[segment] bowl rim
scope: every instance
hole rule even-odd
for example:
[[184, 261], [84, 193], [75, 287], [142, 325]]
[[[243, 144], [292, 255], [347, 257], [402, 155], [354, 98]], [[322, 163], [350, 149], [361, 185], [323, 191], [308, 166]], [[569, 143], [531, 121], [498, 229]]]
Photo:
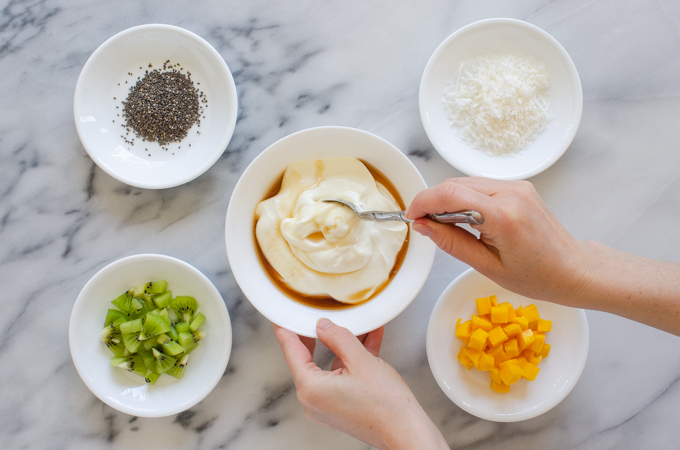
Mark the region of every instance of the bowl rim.
[[[143, 253], [124, 257], [114, 261], [101, 268], [88, 280], [79, 293], [73, 306], [69, 320], [68, 340], [71, 358], [78, 374], [89, 390], [105, 404], [121, 412], [139, 417], [155, 418], [168, 416], [180, 413], [194, 406], [206, 398], [218, 384], [222, 377], [230, 359], [233, 342], [233, 332], [230, 315], [221, 295], [215, 286], [206, 275], [190, 264], [177, 258], [161, 254]], [[85, 292], [101, 278], [106, 276], [108, 272], [131, 262], [151, 262], [154, 261], [163, 261], [180, 266], [182, 269], [190, 272], [205, 284], [206, 288], [211, 291], [215, 299], [219, 299], [217, 307], [222, 311], [220, 325], [225, 327], [225, 337], [223, 357], [223, 367], [208, 378], [196, 395], [190, 400], [174, 408], [163, 409], [158, 412], [149, 412], [129, 407], [122, 404], [110, 401], [98, 386], [100, 386], [85, 376], [86, 370], [79, 355], [78, 351], [73, 352], [76, 347], [77, 336], [74, 321], [78, 311], [86, 301]]]
[[579, 308], [570, 308], [576, 311], [582, 328], [583, 336], [578, 358], [573, 366], [575, 368], [573, 381], [560, 391], [559, 395], [554, 398], [552, 402], [524, 413], [501, 416], [496, 416], [492, 414], [486, 414], [463, 402], [459, 402], [451, 395], [452, 391], [446, 384], [438, 366], [433, 362], [436, 360], [434, 347], [434, 324], [441, 309], [457, 286], [470, 277], [478, 275], [496, 284], [473, 268], [469, 268], [453, 280], [444, 290], [436, 302], [429, 319], [426, 334], [426, 352], [430, 369], [438, 385], [444, 394], [456, 405], [468, 413], [485, 420], [496, 422], [519, 422], [537, 417], [549, 411], [562, 402], [578, 383], [586, 364], [589, 352], [589, 328], [587, 318], [584, 310]]
[[[422, 124], [428, 138], [439, 154], [452, 166], [458, 170], [470, 176], [483, 176], [489, 178], [508, 180], [527, 179], [543, 172], [557, 162], [571, 145], [577, 133], [583, 113], [583, 93], [582, 86], [578, 72], [573, 61], [568, 53], [560, 43], [551, 35], [541, 28], [523, 20], [508, 18], [488, 18], [471, 23], [460, 28], [451, 34], [440, 43], [430, 57], [422, 74], [419, 87], [419, 111]], [[518, 175], [502, 176], [494, 176], [469, 170], [463, 171], [449, 152], [440, 146], [438, 140], [434, 138], [435, 131], [429, 124], [427, 117], [427, 110], [425, 98], [426, 85], [436, 63], [448, 47], [457, 39], [463, 35], [478, 28], [496, 24], [510, 25], [536, 33], [546, 40], [556, 51], [560, 59], [564, 61], [568, 71], [570, 82], [576, 89], [577, 114], [575, 116], [575, 125], [569, 131], [561, 149], [550, 158], [537, 165], [534, 169], [526, 171]]]
[[[125, 29], [111, 36], [95, 49], [82, 68], [75, 86], [73, 104], [73, 111], [77, 134], [84, 149], [99, 168], [118, 181], [134, 187], [146, 189], [166, 189], [182, 185], [195, 179], [210, 169], [223, 154], [232, 138], [237, 120], [238, 112], [238, 95], [234, 79], [225, 60], [213, 46], [200, 36], [186, 29], [172, 25], [156, 23], [135, 26]], [[82, 102], [84, 81], [95, 66], [102, 54], [115, 44], [121, 38], [133, 34], [151, 30], [156, 31], [167, 31], [175, 33], [198, 44], [210, 53], [221, 70], [230, 96], [233, 100], [230, 105], [224, 106], [230, 113], [232, 120], [228, 123], [222, 124], [225, 131], [222, 139], [218, 147], [222, 147], [222, 151], [216, 151], [196, 170], [182, 177], [163, 182], [148, 182], [132, 179], [110, 168], [94, 149], [90, 149], [78, 119], [78, 111]]]
[[[232, 273], [242, 292], [252, 305], [266, 318], [273, 323], [300, 335], [316, 338], [316, 330], [308, 333], [293, 329], [282, 323], [256, 300], [251, 300], [251, 296], [257, 297], [257, 293], [253, 292], [249, 284], [245, 284], [243, 279], [238, 279], [242, 276], [242, 270], [239, 265], [234, 266], [230, 262], [238, 260], [230, 244], [229, 224], [238, 219], [238, 213], [232, 207], [235, 196], [241, 189], [241, 185], [245, 183], [250, 174], [255, 171], [259, 161], [288, 140], [297, 138], [301, 135], [309, 133], [317, 133], [329, 130], [360, 134], [371, 139], [375, 139], [388, 146], [395, 151], [395, 157], [401, 159], [410, 165], [418, 176], [417, 181], [421, 184], [423, 189], [428, 188], [425, 180], [412, 162], [395, 146], [386, 140], [370, 132], [347, 126], [320, 126], [300, 130], [285, 136], [270, 145], [253, 160], [243, 172], [233, 190], [230, 198], [225, 221], [225, 240], [227, 255]], [[365, 334], [391, 321], [405, 310], [417, 296], [426, 282], [434, 262], [436, 248], [433, 243], [429, 242], [423, 244], [429, 244], [428, 256], [421, 266], [426, 269], [426, 275], [414, 284], [415, 292], [411, 299], [394, 309], [381, 320], [379, 324], [351, 330], [356, 335]], [[359, 307], [342, 310], [317, 310], [336, 314], [349, 313], [357, 310]]]

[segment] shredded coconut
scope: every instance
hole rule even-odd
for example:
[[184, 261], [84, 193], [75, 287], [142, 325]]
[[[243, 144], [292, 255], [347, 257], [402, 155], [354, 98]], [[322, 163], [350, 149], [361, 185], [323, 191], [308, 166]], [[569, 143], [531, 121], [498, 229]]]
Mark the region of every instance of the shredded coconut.
[[548, 104], [545, 93], [548, 87], [548, 79], [544, 64], [533, 59], [510, 54], [498, 55], [493, 54], [476, 58], [462, 63], [459, 68], [457, 76], [452, 80], [444, 91], [442, 100], [448, 118], [457, 129], [459, 137], [465, 142], [491, 155], [509, 155], [520, 151], [530, 145], [539, 134], [545, 131], [552, 118], [548, 112]]

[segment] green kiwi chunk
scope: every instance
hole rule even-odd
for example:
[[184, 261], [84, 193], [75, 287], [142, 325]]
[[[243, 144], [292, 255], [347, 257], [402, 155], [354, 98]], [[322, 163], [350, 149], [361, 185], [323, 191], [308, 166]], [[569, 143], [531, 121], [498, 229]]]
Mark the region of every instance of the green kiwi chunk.
[[153, 300], [155, 304], [158, 308], [166, 308], [169, 304], [172, 298], [172, 292], [168, 290], [161, 294], [153, 296]]
[[184, 374], [184, 367], [182, 367], [175, 365], [165, 372], [168, 374], [178, 379], [182, 378]]
[[192, 331], [196, 331], [202, 324], [205, 320], [205, 316], [201, 313], [199, 312], [192, 321], [190, 325], [190, 330]]
[[175, 327], [171, 325], [171, 327], [169, 331], [168, 332], [169, 337], [174, 341], [177, 342], [179, 338], [179, 334]]
[[134, 292], [136, 296], [140, 296], [144, 294], [149, 295], [155, 295], [164, 293], [167, 289], [168, 284], [166, 280], [157, 280], [159, 281], [154, 281], [143, 284], [134, 288]]
[[126, 358], [124, 362], [118, 365], [118, 367], [125, 369], [140, 376], [144, 377], [148, 370], [142, 359], [140, 355], [133, 355]]
[[187, 296], [177, 296], [170, 301], [170, 306], [177, 314], [181, 318], [183, 322], [190, 323], [192, 319], [198, 308], [197, 301], [193, 297]]
[[155, 369], [155, 363], [156, 361], [153, 354], [152, 350], [146, 350], [139, 353], [145, 365], [148, 369], [153, 370], [154, 367]]
[[150, 371], [145, 377], [145, 381], [147, 384], [154, 385], [158, 378], [159, 378], [161, 374]]
[[168, 332], [170, 329], [170, 324], [164, 319], [158, 315], [147, 313], [139, 338], [141, 340], [145, 340], [152, 336], [155, 336], [164, 333]]
[[156, 372], [160, 374], [164, 373], [176, 364], [176, 359], [171, 356], [164, 354], [155, 349], [152, 349], [153, 355], [156, 360]]
[[139, 335], [139, 332], [129, 333], [122, 333], [123, 342], [126, 349], [132, 354], [134, 354], [138, 352], [143, 343], [138, 339]]
[[133, 306], [132, 301], [134, 297], [134, 289], [129, 290], [112, 301], [111, 303], [124, 313], [129, 314], [133, 311]]
[[175, 327], [178, 333], [187, 333], [191, 331], [190, 328], [190, 324], [186, 322], [180, 322], [176, 324]]
[[120, 325], [122, 323], [130, 320], [129, 316], [125, 313], [119, 310], [112, 309], [108, 309], [104, 325], [106, 326], [110, 324], [114, 324], [114, 327], [118, 328]]
[[162, 344], [161, 347], [164, 353], [171, 355], [171, 356], [175, 356], [185, 351], [184, 347], [179, 344], [178, 343], [171, 340]]
[[125, 334], [130, 334], [135, 333], [141, 331], [143, 324], [143, 320], [140, 318], [125, 322], [120, 325], [120, 331]]

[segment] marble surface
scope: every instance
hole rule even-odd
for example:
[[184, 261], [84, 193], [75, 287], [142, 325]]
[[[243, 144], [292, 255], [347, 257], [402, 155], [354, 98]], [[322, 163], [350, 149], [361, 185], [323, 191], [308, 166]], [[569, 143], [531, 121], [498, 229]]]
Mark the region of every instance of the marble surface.
[[[247, 302], [232, 277], [224, 248], [223, 226], [229, 195], [245, 166], [271, 143], [292, 132], [319, 125], [341, 125], [365, 129], [390, 141], [410, 157], [430, 185], [461, 174], [444, 162], [429, 143], [420, 122], [417, 99], [419, 79], [430, 54], [445, 37], [466, 24], [491, 16], [523, 19], [551, 33], [571, 53], [585, 90], [583, 118], [573, 145], [554, 166], [531, 180], [554, 212], [576, 236], [651, 257], [680, 262], [680, 3], [675, 0], [522, 0], [514, 1], [466, 0], [231, 1], [171, 2], [161, 1], [3, 0], [0, 4], [0, 306], [0, 447], [8, 449], [190, 448], [267, 449], [366, 449], [368, 445], [306, 420], [269, 322]], [[145, 23], [169, 23], [200, 34], [220, 52], [234, 74], [241, 104], [235, 134], [222, 158], [205, 174], [185, 186], [157, 191], [127, 187], [104, 173], [90, 160], [75, 132], [72, 105], [75, 83], [88, 56], [107, 38], [126, 28]], [[137, 419], [111, 409], [91, 394], [76, 373], [68, 348], [68, 321], [75, 298], [88, 279], [105, 265], [124, 256], [150, 252], [171, 255], [195, 265], [215, 283], [226, 301], [234, 326], [233, 352], [226, 374], [209, 397], [183, 414], [160, 419]], [[677, 448], [680, 437], [680, 338], [604, 313], [588, 312], [591, 336], [590, 355], [580, 382], [563, 402], [545, 415], [522, 423], [498, 424], [478, 419], [460, 410], [441, 392], [430, 373], [425, 354], [425, 332], [429, 314], [441, 291], [467, 266], [440, 252], [425, 287], [410, 307], [387, 327], [383, 356], [405, 379], [453, 448], [579, 448]], [[329, 352], [320, 351], [318, 361], [330, 361]]]

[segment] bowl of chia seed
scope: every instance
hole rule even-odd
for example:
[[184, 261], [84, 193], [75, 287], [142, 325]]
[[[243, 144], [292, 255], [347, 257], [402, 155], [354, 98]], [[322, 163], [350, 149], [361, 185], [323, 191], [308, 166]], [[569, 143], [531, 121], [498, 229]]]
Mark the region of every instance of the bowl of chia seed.
[[114, 35], [97, 48], [83, 67], [76, 86], [74, 98], [74, 117], [77, 131], [84, 148], [99, 167], [117, 180], [132, 186], [151, 189], [170, 188], [189, 182], [207, 171], [224, 152], [233, 134], [237, 116], [237, 92], [231, 72], [221, 55], [206, 41], [192, 32], [170, 25], [150, 24], [131, 28]]

